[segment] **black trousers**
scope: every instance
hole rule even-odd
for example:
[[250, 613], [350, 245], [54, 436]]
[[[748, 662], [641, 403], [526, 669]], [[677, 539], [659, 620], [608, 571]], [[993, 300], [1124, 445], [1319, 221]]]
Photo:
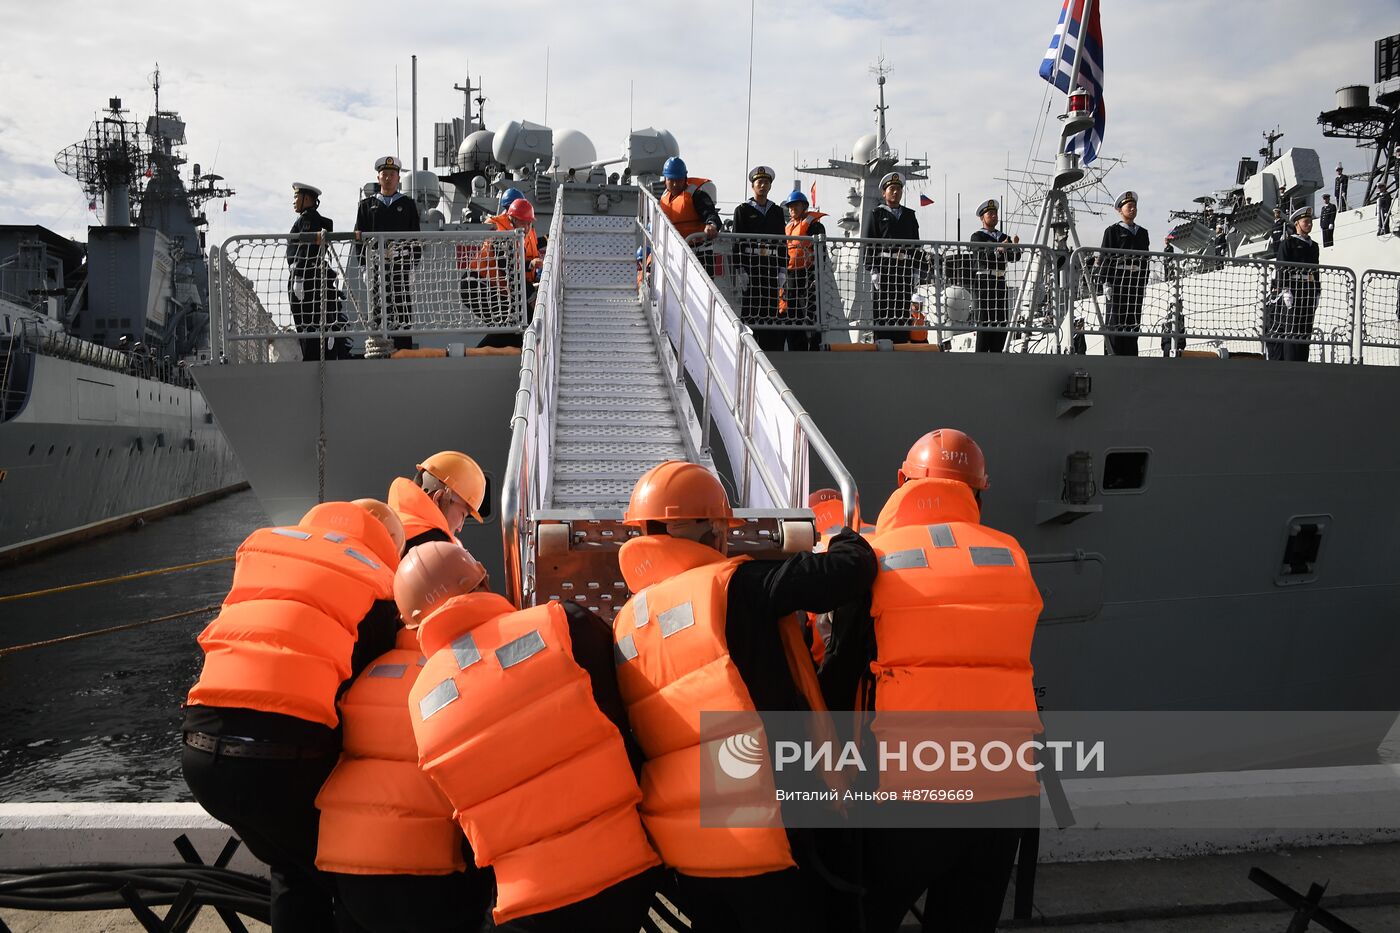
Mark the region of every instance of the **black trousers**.
[[1332, 226], [1323, 226], [1322, 231], [1322, 243], [1323, 247], [1329, 247], [1333, 245], [1334, 229]]
[[825, 928], [821, 906], [826, 896], [824, 886], [812, 872], [791, 868], [786, 870], [747, 877], [705, 878], [677, 875], [678, 905], [692, 921], [691, 933], [807, 933]]
[[[1002, 277], [978, 273], [976, 277], [976, 323], [980, 326], [1007, 326], [1009, 322], [1009, 297]], [[1008, 332], [979, 330], [976, 336], [975, 352], [1002, 352], [1008, 337]]]
[[313, 801], [338, 759], [338, 749], [328, 748], [320, 757], [285, 760], [237, 758], [183, 747], [182, 771], [195, 800], [214, 818], [228, 825], [242, 840], [252, 854], [269, 866], [271, 882], [271, 916], [274, 933], [331, 933], [335, 928], [332, 905], [332, 884], [315, 866], [320, 814]]
[[863, 840], [866, 933], [895, 933], [922, 892], [927, 891], [922, 930], [964, 933], [993, 933], [997, 926], [1015, 858], [1021, 830], [1012, 828], [970, 828], [962, 829], [868, 829]]
[[1281, 297], [1274, 302], [1266, 327], [1265, 352], [1268, 360], [1303, 362], [1308, 360], [1310, 349], [1310, 340], [1318, 299], [1317, 292], [1313, 289], [1296, 288], [1291, 291], [1292, 307]]
[[436, 876], [332, 874], [336, 892], [336, 920], [339, 933], [478, 933], [485, 925], [493, 895], [492, 874], [470, 867], [467, 872]]
[[518, 918], [496, 928], [504, 933], [636, 933], [641, 928], [656, 892], [669, 886], [668, 873], [660, 866], [618, 883], [585, 900], [553, 910]]
[[[304, 337], [299, 340], [303, 361], [319, 361], [325, 341], [324, 332], [330, 330], [339, 319], [338, 296], [331, 281], [314, 273], [299, 279], [295, 278], [289, 283], [288, 293], [290, 307], [296, 329], [300, 332], [322, 332], [321, 338]], [[334, 359], [340, 357], [338, 340], [336, 345], [326, 349], [326, 359]], [[301, 297], [296, 296], [298, 284], [301, 289]], [[320, 306], [324, 295], [326, 305], [324, 309]]]
[[763, 350], [783, 350], [786, 344], [786, 336], [782, 329], [760, 329], [764, 325], [779, 322], [778, 260], [771, 257], [751, 257], [744, 259], [738, 269], [748, 273], [748, 282], [741, 296], [740, 316], [742, 321], [754, 329], [755, 339]]
[[[910, 301], [914, 288], [914, 272], [912, 262], [889, 259], [882, 256], [878, 268], [881, 277], [880, 284], [873, 292], [874, 339], [888, 339], [898, 344], [911, 342], [911, 323]], [[889, 325], [904, 325], [893, 330]]]
[[817, 283], [813, 267], [789, 269], [783, 295], [787, 305], [787, 320], [810, 325], [808, 330], [790, 330], [786, 332], [787, 349], [796, 351], [817, 350], [821, 344], [821, 330], [817, 315]]
[[[371, 281], [370, 289], [373, 299], [379, 300], [383, 313], [382, 325], [390, 330], [403, 330], [411, 325], [412, 311], [411, 275], [414, 263], [410, 260], [389, 258], [384, 260], [382, 268]], [[392, 336], [394, 349], [408, 349], [412, 347], [412, 339], [408, 335], [398, 334]]]
[[1106, 342], [1111, 355], [1137, 356], [1141, 313], [1145, 294], [1141, 287], [1114, 285], [1106, 304], [1105, 329], [1113, 333], [1106, 334]]

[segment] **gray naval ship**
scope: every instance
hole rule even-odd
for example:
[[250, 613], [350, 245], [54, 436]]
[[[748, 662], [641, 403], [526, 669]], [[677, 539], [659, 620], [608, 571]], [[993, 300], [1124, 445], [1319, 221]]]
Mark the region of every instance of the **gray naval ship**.
[[[1286, 270], [1258, 256], [1211, 257], [1192, 250], [1124, 256], [1078, 245], [1073, 194], [1085, 175], [1074, 154], [1061, 154], [1040, 197], [1038, 235], [999, 269], [967, 243], [865, 241], [852, 234], [879, 199], [878, 180], [892, 170], [924, 178], [923, 160], [903, 160], [887, 143], [883, 77], [876, 128], [846, 158], [798, 170], [850, 180], [849, 211], [827, 238], [721, 238], [694, 250], [659, 212], [660, 166], [680, 148], [664, 129], [634, 132], [619, 160], [601, 160], [571, 132], [566, 154], [549, 127], [517, 120], [488, 131], [467, 85], [463, 117], [437, 126], [436, 173], [423, 166], [406, 180], [428, 221], [420, 235], [328, 240], [320, 254], [334, 287], [321, 310], [326, 332], [377, 345], [397, 331], [385, 310], [394, 274], [411, 282], [410, 332], [425, 346], [410, 357], [292, 362], [296, 335], [286, 290], [286, 235], [232, 237], [213, 261], [216, 361], [193, 370], [272, 520], [291, 523], [315, 500], [377, 494], [438, 448], [469, 450], [492, 478], [492, 510], [461, 537], [520, 603], [572, 598], [609, 616], [628, 596], [615, 566], [621, 513], [635, 478], [660, 459], [679, 456], [716, 466], [750, 520], [735, 542], [755, 550], [805, 547], [814, 531], [807, 492], [831, 484], [843, 493], [850, 522], [860, 501], [872, 520], [911, 442], [944, 424], [970, 432], [986, 450], [992, 478], [984, 521], [1019, 538], [1046, 603], [1033, 649], [1040, 701], [1047, 710], [1350, 711], [1343, 719], [1283, 716], [1225, 733], [1173, 762], [1181, 769], [1262, 767], [1375, 748], [1400, 709], [1400, 584], [1392, 559], [1400, 545], [1400, 436], [1375, 429], [1375, 414], [1400, 406], [1399, 240], [1376, 236], [1371, 192], [1312, 274], [1317, 308], [1306, 334], [1281, 338], [1308, 346], [1306, 363], [1261, 360]], [[744, 322], [745, 271], [799, 246], [813, 263], [800, 289], [789, 276], [777, 316], [748, 317], [748, 326], [822, 331], [821, 352], [762, 352]], [[526, 192], [547, 240], [542, 280], [526, 283], [516, 261], [521, 235], [473, 225], [507, 185]], [[1145, 290], [1138, 357], [1104, 355], [1108, 272], [1130, 261]], [[1297, 148], [1261, 169], [1258, 196], [1309, 204], [1323, 180]], [[1400, 96], [1395, 73], [1377, 74], [1375, 133], [1359, 143], [1393, 152]], [[919, 303], [891, 310], [868, 273], [906, 276]], [[970, 313], [979, 292], [1001, 296], [1007, 319], [978, 324]], [[980, 329], [1007, 334], [1007, 353], [965, 353]], [[471, 349], [488, 332], [521, 333], [521, 349]], [[876, 324], [927, 334], [910, 345], [875, 339]], [[1088, 125], [1072, 102], [1060, 132], [1067, 137]], [[1370, 216], [1370, 240], [1350, 250]]]
[[190, 506], [243, 484], [242, 474], [187, 366], [208, 349], [208, 269], [203, 253], [207, 220], [201, 206], [234, 193], [194, 165], [194, 183], [187, 187], [180, 173], [186, 126], [177, 113], [160, 109], [157, 71], [155, 111], [143, 127], [129, 118], [115, 97], [82, 140], [57, 154], [56, 167], [79, 181], [101, 215], [84, 245], [37, 225], [0, 225], [0, 560], [15, 559], [164, 512]]

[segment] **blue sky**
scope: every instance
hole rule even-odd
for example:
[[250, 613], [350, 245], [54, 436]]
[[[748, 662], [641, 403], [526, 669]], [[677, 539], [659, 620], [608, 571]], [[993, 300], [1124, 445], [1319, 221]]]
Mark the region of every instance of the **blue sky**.
[[[461, 96], [450, 87], [467, 73], [484, 80], [488, 127], [519, 117], [588, 133], [602, 158], [620, 155], [630, 123], [673, 131], [693, 172], [717, 180], [722, 203], [744, 194], [750, 2], [561, 4], [530, 0], [492, 6], [505, 12], [499, 23], [481, 19], [485, 4], [314, 2], [292, 8], [261, 2], [195, 9], [56, 1], [7, 28], [6, 56], [0, 62], [0, 170], [10, 182], [0, 197], [0, 223], [39, 223], [78, 236], [92, 217], [77, 184], [53, 169], [53, 154], [84, 135], [95, 111], [116, 95], [142, 117], [151, 108], [147, 76], [160, 61], [163, 106], [179, 110], [188, 123], [188, 158], [220, 173], [238, 192], [225, 214], [211, 204], [211, 237], [286, 229], [290, 224], [290, 182], [301, 179], [324, 187], [323, 212], [349, 227], [359, 186], [372, 179], [374, 158], [395, 150], [395, 117], [398, 113], [402, 156], [409, 157], [409, 57], [419, 55], [419, 156], [431, 150], [432, 123], [461, 113]], [[749, 162], [775, 165], [780, 193], [793, 178], [792, 163], [848, 154], [852, 141], [873, 128], [875, 88], [867, 69], [881, 53], [893, 67], [887, 86], [891, 143], [933, 161], [926, 192], [939, 203], [919, 212], [925, 236], [943, 236], [945, 203], [961, 192], [966, 234], [973, 204], [1002, 192], [1006, 164], [1024, 166], [1046, 98], [1037, 69], [1060, 9], [1058, 0], [1004, 0], [978, 3], [757, 0]], [[1110, 187], [1141, 193], [1141, 222], [1164, 234], [1167, 211], [1232, 180], [1236, 160], [1260, 148], [1260, 131], [1280, 126], [1284, 144], [1317, 148], [1327, 175], [1339, 159], [1358, 172], [1364, 159], [1348, 142], [1323, 139], [1315, 120], [1341, 85], [1371, 83], [1374, 39], [1400, 31], [1400, 3], [1390, 0], [1237, 2], [1101, 0], [1109, 119], [1104, 153], [1126, 160], [1110, 177]], [[818, 180], [820, 206], [843, 209], [844, 188]], [[1085, 239], [1096, 239], [1102, 219], [1080, 218]], [[955, 229], [954, 203], [947, 204], [949, 237]], [[545, 49], [550, 63], [546, 119]]]

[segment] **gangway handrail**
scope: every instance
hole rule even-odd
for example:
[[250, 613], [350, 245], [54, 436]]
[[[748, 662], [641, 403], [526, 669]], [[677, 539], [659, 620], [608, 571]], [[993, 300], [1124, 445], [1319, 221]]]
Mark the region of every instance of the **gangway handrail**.
[[[748, 501], [750, 466], [756, 470], [771, 501], [796, 509], [806, 509], [806, 501], [797, 501], [807, 469], [808, 449], [813, 450], [836, 482], [843, 500], [846, 525], [858, 527], [859, 495], [854, 478], [800, 402], [759, 347], [750, 328], [739, 320], [691, 249], [665, 215], [654, 195], [643, 189], [638, 197], [638, 223], [645, 247], [655, 255], [648, 293], [664, 326], [662, 287], [680, 296], [681, 328], [673, 337], [681, 371], [689, 371], [686, 344], [690, 337], [705, 340], [703, 352], [697, 356], [704, 361], [704, 372], [689, 372], [702, 394], [702, 444], [708, 449], [711, 414], [712, 389], [717, 390], [743, 429], [739, 434], [744, 450], [727, 452], [740, 482], [741, 505]], [[768, 382], [794, 419], [793, 456], [788, 493], [785, 497], [756, 447], [751, 433], [755, 384], [760, 377]], [[715, 314], [721, 314], [739, 333], [735, 371], [738, 385], [727, 386], [714, 361]], [[703, 334], [689, 292], [690, 283], [697, 283], [707, 310]], [[668, 258], [679, 249], [681, 257], [681, 281], [677, 282]], [[734, 463], [735, 454], [742, 454], [743, 464]]]
[[530, 509], [541, 505], [542, 483], [549, 479], [543, 469], [537, 438], [540, 405], [536, 402], [543, 388], [544, 368], [556, 366], [559, 309], [562, 299], [564, 245], [562, 235], [565, 213], [560, 198], [556, 198], [536, 299], [537, 307], [533, 320], [523, 334], [520, 376], [511, 421], [511, 439], [501, 493], [502, 536], [506, 578], [506, 596], [518, 607], [524, 608], [524, 584], [529, 556], [528, 540]]

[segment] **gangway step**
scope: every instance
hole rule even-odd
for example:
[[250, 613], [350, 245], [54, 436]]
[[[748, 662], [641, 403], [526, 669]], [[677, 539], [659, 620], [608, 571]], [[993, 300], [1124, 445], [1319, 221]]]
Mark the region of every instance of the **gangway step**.
[[554, 469], [556, 483], [563, 481], [612, 481], [627, 482], [633, 484], [646, 470], [668, 458], [662, 457], [654, 459], [639, 460], [560, 461], [556, 459]]
[[669, 459], [685, 459], [686, 453], [681, 444], [659, 444], [652, 438], [639, 438], [630, 443], [625, 440], [597, 440], [589, 438], [572, 441], [566, 445], [561, 444], [554, 454], [555, 461], [584, 460], [600, 462], [611, 461], [646, 461], [653, 464]]
[[[554, 423], [560, 427], [569, 427], [604, 424], [618, 425], [617, 411], [584, 407], [576, 409], [558, 411]], [[628, 416], [625, 425], [635, 427], [658, 427], [675, 430], [677, 426], [674, 415], [670, 410], [647, 409], [632, 412]]]
[[606, 396], [587, 396], [559, 401], [559, 411], [564, 412], [594, 411], [627, 412], [649, 412], [664, 413], [670, 416], [672, 412], [672, 402], [667, 396], [659, 399]]
[[669, 428], [659, 424], [619, 424], [612, 422], [595, 422], [597, 423], [556, 424], [555, 438], [557, 443], [576, 440], [583, 441], [600, 441], [614, 438], [625, 439], [630, 438], [655, 443], [661, 443], [680, 446], [682, 441], [680, 432], [673, 427]]

